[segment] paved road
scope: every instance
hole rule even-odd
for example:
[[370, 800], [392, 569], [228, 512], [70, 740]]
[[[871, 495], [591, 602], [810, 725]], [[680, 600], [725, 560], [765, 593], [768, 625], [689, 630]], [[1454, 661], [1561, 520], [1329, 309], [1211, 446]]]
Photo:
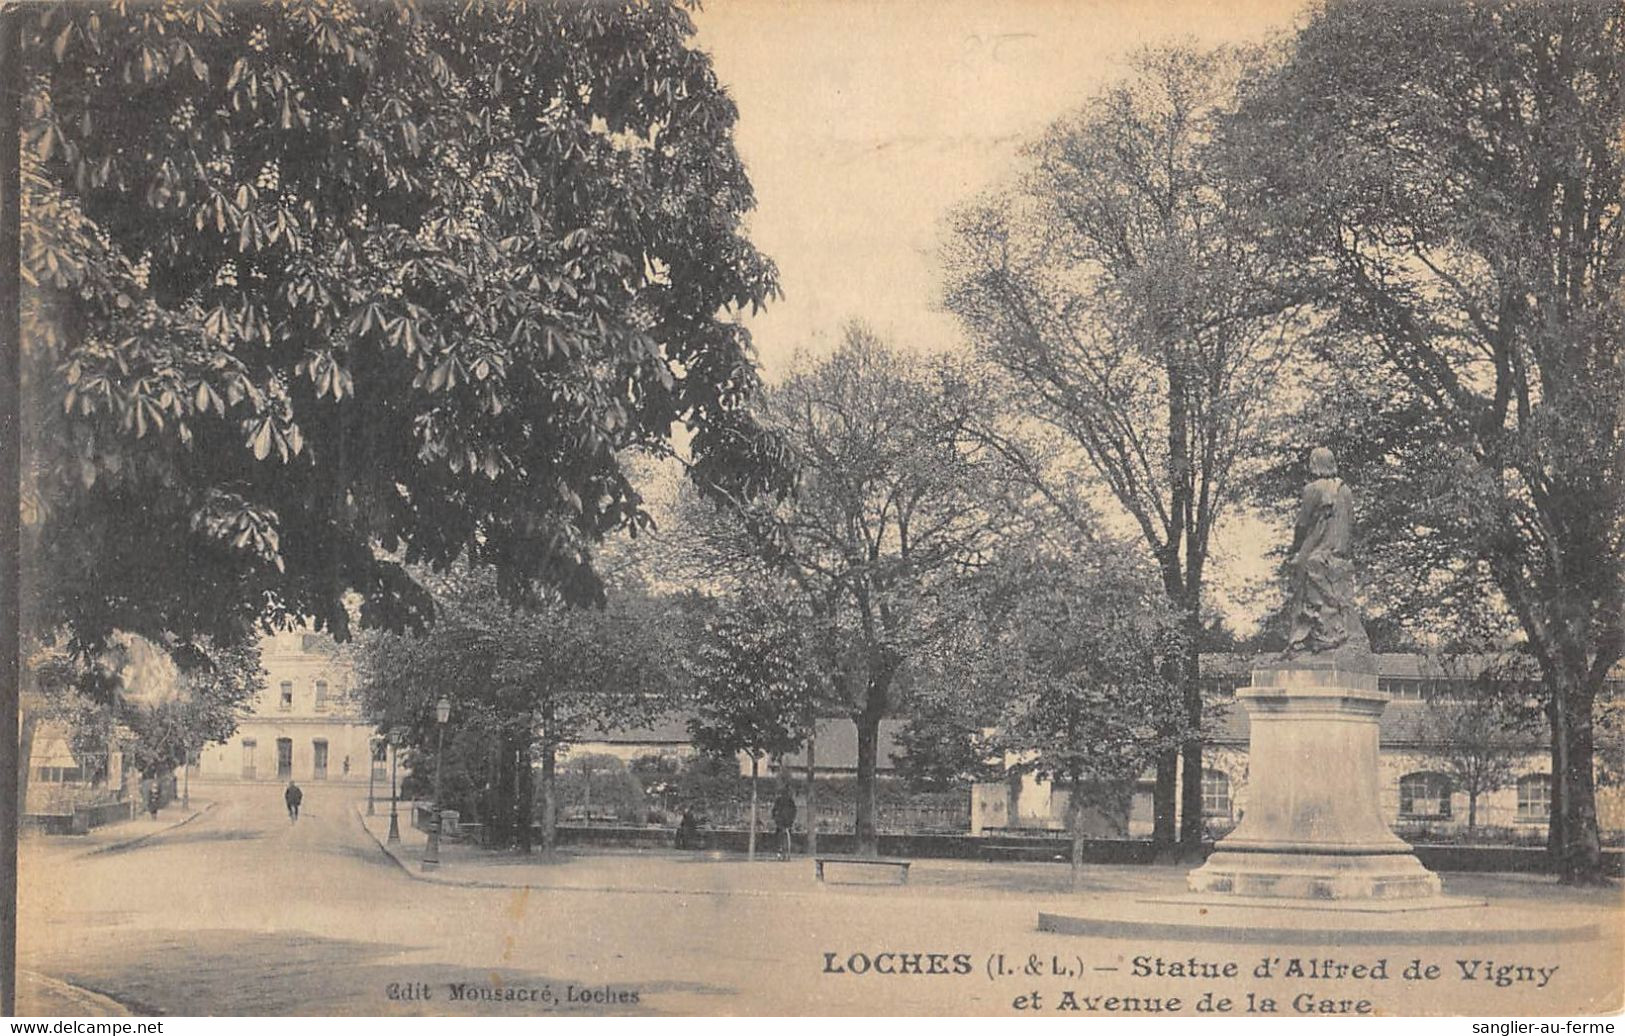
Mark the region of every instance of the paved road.
[[[377, 849], [356, 818], [351, 790], [308, 787], [301, 820], [288, 822], [276, 788], [248, 786], [213, 792], [221, 804], [194, 822], [131, 849], [74, 858], [43, 850], [24, 855], [20, 957], [24, 967], [108, 995], [142, 1012], [178, 1014], [305, 1014], [534, 1013], [539, 1010], [723, 1013], [827, 1009], [866, 1011], [874, 990], [855, 988], [825, 1006], [807, 998], [819, 964], [820, 931], [835, 939], [837, 911], [796, 921], [792, 939], [786, 904], [767, 897], [676, 896], [454, 888], [412, 881]], [[549, 989], [556, 1000], [584, 990], [595, 999], [568, 1005], [483, 999], [476, 1005], [447, 1002], [449, 984], [461, 982], [486, 988]], [[391, 984], [407, 989], [428, 982], [433, 1000], [389, 999]], [[612, 997], [636, 990], [638, 1003], [604, 1004], [601, 992], [607, 984]], [[879, 900], [863, 895], [857, 905], [872, 908]]]
[[[1305, 990], [1355, 1002], [1368, 995], [1383, 1014], [1457, 1009], [1489, 1014], [1598, 1010], [1619, 997], [1619, 940], [1581, 947], [1486, 947], [1470, 950], [1295, 948], [1292, 954], [1354, 960], [1388, 956], [1394, 976], [1381, 984], [1317, 980], [1301, 982], [1132, 978], [1135, 955], [1241, 961], [1250, 972], [1261, 950], [1212, 944], [1156, 945], [1044, 935], [1033, 930], [1037, 910], [1057, 905], [1031, 897], [951, 894], [945, 889], [818, 891], [808, 880], [783, 895], [694, 895], [604, 891], [459, 888], [415, 882], [384, 856], [360, 826], [349, 789], [308, 788], [301, 820], [288, 822], [276, 786], [211, 789], [221, 805], [193, 822], [129, 849], [84, 856], [37, 844], [24, 853], [20, 957], [23, 968], [109, 996], [144, 1014], [530, 1014], [561, 1010], [691, 1014], [1006, 1013], [1017, 995], [1039, 989], [1047, 1014], [1069, 987], [1079, 996], [1180, 994], [1188, 1010], [1209, 989], [1242, 1003], [1248, 989], [1286, 994], [1277, 1006], [1290, 1015], [1290, 997]], [[886, 952], [931, 954], [967, 954], [970, 974], [858, 975], [825, 971], [825, 952], [844, 964]], [[1544, 990], [1457, 977], [1457, 958], [1557, 968]], [[1397, 970], [1418, 955], [1441, 964], [1443, 977], [1428, 983], [1405, 983]], [[1013, 974], [993, 980], [985, 972], [993, 951], [1003, 951]], [[456, 983], [484, 991], [478, 1001], [450, 1001]], [[1079, 977], [1047, 973], [1081, 957], [1087, 972]], [[402, 998], [426, 987], [431, 1000]], [[1046, 975], [1024, 974], [1037, 961]]]

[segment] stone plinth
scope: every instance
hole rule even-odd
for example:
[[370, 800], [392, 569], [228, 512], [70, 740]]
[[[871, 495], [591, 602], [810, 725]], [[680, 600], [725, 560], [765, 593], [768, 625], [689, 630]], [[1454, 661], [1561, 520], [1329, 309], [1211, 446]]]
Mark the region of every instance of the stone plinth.
[[1247, 710], [1251, 724], [1247, 810], [1232, 833], [1220, 841], [1206, 863], [1189, 874], [1189, 886], [1195, 892], [1302, 900], [1420, 899], [1440, 895], [1441, 881], [1418, 861], [1408, 844], [1393, 834], [1382, 818], [1378, 793], [1378, 719], [1389, 698], [1378, 690], [1376, 675], [1363, 667], [1308, 663], [1255, 669], [1252, 686], [1238, 691], [1237, 698]]

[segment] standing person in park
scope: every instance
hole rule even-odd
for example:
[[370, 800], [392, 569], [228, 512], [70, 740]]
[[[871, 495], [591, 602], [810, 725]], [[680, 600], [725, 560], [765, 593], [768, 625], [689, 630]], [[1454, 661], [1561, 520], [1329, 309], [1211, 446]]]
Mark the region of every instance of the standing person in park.
[[676, 830], [675, 845], [676, 849], [694, 849], [699, 848], [699, 824], [692, 807], [685, 807], [682, 811], [680, 820]]
[[294, 781], [289, 781], [284, 797], [290, 820], [294, 821], [298, 819], [300, 807], [302, 800], [302, 792]]
[[788, 786], [782, 786], [772, 806], [771, 815], [776, 827], [776, 836], [779, 848], [779, 857], [782, 861], [789, 858], [791, 846], [791, 830], [797, 814], [797, 808]]

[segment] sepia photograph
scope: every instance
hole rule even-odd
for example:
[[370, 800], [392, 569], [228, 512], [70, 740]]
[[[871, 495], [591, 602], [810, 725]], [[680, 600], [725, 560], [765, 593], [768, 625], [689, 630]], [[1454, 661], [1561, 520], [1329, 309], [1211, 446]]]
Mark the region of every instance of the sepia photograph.
[[1473, 1032], [1612, 1032], [1625, 992], [1625, 9], [1614, 0], [0, 0], [0, 480], [17, 491], [0, 509], [0, 1014], [31, 1019], [484, 1019], [979, 1016], [1119, 1019], [1495, 1018]]

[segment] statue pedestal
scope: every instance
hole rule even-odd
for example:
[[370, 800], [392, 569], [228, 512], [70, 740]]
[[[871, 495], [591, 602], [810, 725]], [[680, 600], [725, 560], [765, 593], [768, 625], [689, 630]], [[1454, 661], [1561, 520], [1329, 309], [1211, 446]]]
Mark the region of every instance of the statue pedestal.
[[1389, 698], [1378, 690], [1376, 675], [1365, 668], [1306, 660], [1254, 670], [1252, 686], [1238, 691], [1237, 698], [1247, 710], [1251, 724], [1247, 810], [1234, 832], [1219, 841], [1205, 865], [1189, 873], [1189, 886], [1195, 892], [1250, 897], [1321, 900], [1398, 900], [1437, 897], [1442, 889], [1439, 878], [1420, 864], [1409, 845], [1392, 833], [1382, 818], [1378, 794], [1378, 719]]

